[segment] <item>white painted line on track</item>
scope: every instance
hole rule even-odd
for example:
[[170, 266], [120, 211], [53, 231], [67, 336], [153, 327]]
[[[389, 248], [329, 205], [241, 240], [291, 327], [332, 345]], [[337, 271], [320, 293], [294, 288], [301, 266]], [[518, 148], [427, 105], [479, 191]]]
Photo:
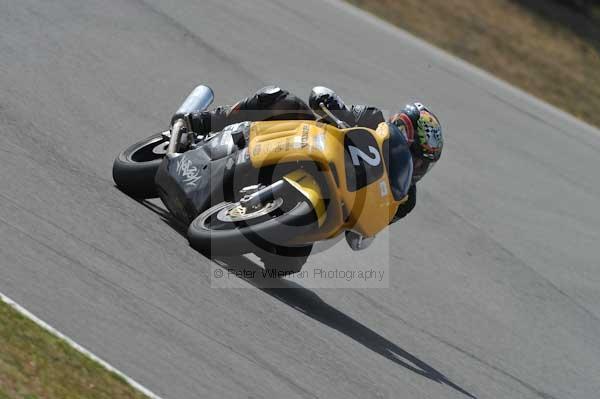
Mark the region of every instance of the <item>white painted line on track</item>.
[[101, 365], [106, 369], [122, 378], [130, 385], [151, 399], [162, 399], [162, 398], [148, 389], [113, 366], [60, 332], [51, 326], [5, 295], [0, 292], [0, 299], [22, 315], [28, 318], [47, 331], [68, 343], [72, 347], [83, 354]]

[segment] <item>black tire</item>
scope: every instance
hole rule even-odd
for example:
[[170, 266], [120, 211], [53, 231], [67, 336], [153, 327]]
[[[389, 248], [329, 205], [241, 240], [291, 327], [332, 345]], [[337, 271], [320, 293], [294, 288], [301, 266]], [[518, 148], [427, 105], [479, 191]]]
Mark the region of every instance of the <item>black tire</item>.
[[164, 156], [164, 148], [168, 142], [161, 134], [155, 134], [130, 146], [119, 154], [114, 161], [113, 166], [113, 179], [116, 184], [122, 191], [131, 196], [137, 198], [156, 198], [158, 195], [154, 181], [155, 176]]
[[255, 254], [262, 260], [268, 277], [273, 278], [277, 278], [300, 272], [307, 260], [312, 250], [313, 245], [311, 243], [310, 245], [294, 247], [288, 247], [276, 246], [267, 251], [261, 251]]
[[271, 249], [278, 246], [285, 247], [292, 239], [305, 234], [317, 227], [317, 217], [312, 205], [301, 196], [288, 202], [284, 208], [277, 213], [270, 213], [257, 220], [253, 220], [252, 224], [229, 221], [227, 222], [217, 219], [218, 213], [225, 208], [233, 206], [233, 204], [225, 202], [211, 208], [194, 219], [188, 228], [188, 239], [192, 247], [210, 256], [231, 256]]

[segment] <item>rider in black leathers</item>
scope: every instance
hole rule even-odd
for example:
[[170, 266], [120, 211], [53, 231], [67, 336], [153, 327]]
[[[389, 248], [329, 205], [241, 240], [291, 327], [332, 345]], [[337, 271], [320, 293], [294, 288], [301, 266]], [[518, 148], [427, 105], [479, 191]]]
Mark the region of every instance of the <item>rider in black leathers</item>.
[[231, 106], [220, 106], [211, 111], [200, 112], [192, 115], [192, 127], [195, 132], [201, 134], [219, 131], [228, 125], [244, 121], [289, 120], [315, 120], [313, 110], [320, 114], [319, 102], [323, 102], [336, 116], [351, 126], [361, 126], [376, 129], [378, 124], [385, 121], [382, 112], [374, 107], [362, 105], [352, 105], [349, 110], [338, 96], [332, 91], [323, 87], [315, 87], [311, 93], [309, 100], [310, 107], [301, 99], [287, 91], [275, 86], [268, 86], [261, 89], [251, 96], [246, 98]]

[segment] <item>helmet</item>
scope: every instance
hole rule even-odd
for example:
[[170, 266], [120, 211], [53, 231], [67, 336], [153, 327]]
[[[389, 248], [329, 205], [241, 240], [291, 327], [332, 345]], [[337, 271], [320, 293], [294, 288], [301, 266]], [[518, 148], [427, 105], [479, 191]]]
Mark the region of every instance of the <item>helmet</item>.
[[432, 168], [439, 159], [441, 155], [443, 146], [443, 138], [441, 125], [436, 116], [421, 103], [413, 103], [405, 106], [400, 112], [393, 115], [389, 118], [389, 122], [395, 124], [406, 136], [408, 140], [413, 160], [413, 173], [412, 182], [416, 183]]

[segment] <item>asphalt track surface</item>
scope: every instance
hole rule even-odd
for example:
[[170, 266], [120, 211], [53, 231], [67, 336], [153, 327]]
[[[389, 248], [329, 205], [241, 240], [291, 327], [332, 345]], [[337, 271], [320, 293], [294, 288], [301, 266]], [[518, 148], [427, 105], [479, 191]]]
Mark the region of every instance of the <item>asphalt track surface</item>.
[[[600, 133], [375, 19], [337, 2], [250, 1], [68, 0], [0, 0], [0, 290], [164, 398], [596, 398], [600, 388]], [[381, 250], [350, 254], [352, 262], [390, 264], [389, 289], [307, 289], [300, 284], [282, 283], [281, 289], [265, 289], [260, 280], [234, 280], [235, 289], [211, 289], [211, 272], [216, 266], [189, 247], [186, 240], [149, 207], [128, 198], [113, 186], [110, 167], [117, 152], [138, 139], [165, 128], [174, 109], [193, 86], [202, 81], [214, 87], [217, 103], [229, 103], [267, 83], [277, 83], [305, 97], [314, 84], [328, 84], [350, 102], [368, 102], [390, 110], [414, 98], [432, 105], [444, 123], [447, 141], [442, 161], [421, 184], [417, 208], [405, 221], [393, 226]], [[348, 250], [338, 247], [315, 256], [306, 270], [326, 265], [341, 267]], [[260, 267], [242, 257], [229, 263], [231, 267]]]

